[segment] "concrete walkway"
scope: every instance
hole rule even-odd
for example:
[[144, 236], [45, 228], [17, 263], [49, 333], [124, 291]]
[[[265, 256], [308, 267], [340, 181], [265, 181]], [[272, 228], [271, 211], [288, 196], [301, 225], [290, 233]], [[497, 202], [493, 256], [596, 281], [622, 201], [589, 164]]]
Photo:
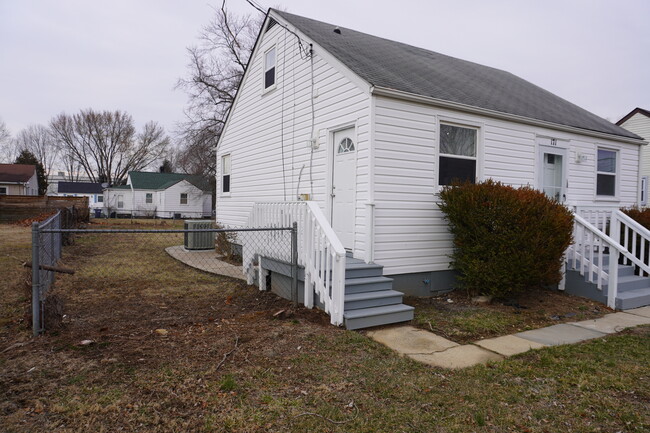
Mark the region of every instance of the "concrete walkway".
[[187, 265], [206, 272], [230, 277], [242, 280], [246, 280], [241, 266], [234, 265], [225, 261], [221, 260], [214, 250], [196, 250], [198, 251], [186, 250], [182, 245], [165, 248], [165, 251], [172, 257], [182, 262]]
[[403, 355], [423, 363], [439, 367], [456, 369], [463, 368], [498, 360], [535, 349], [551, 346], [576, 343], [612, 334], [634, 326], [650, 324], [650, 306], [609, 314], [598, 319], [554, 325], [548, 327], [495, 338], [481, 340], [467, 345], [461, 345], [427, 331], [410, 326], [402, 326], [371, 331], [367, 335]]

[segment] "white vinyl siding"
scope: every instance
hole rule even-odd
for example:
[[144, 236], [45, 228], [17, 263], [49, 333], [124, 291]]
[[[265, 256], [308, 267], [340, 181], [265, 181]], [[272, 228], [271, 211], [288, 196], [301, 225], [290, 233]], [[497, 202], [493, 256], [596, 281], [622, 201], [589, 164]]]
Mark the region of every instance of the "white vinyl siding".
[[[640, 113], [636, 113], [630, 118], [621, 124], [622, 127], [642, 137], [645, 141], [650, 142], [650, 117]], [[640, 164], [640, 174], [641, 178], [646, 177], [650, 177], [650, 145], [640, 146], [639, 156]], [[642, 197], [646, 200], [640, 204], [644, 206], [647, 205], [647, 197]], [[644, 188], [647, 193], [647, 181]]]
[[[491, 178], [509, 185], [518, 186], [526, 185], [537, 186], [537, 136], [557, 137], [569, 142], [567, 206], [594, 205], [596, 182], [596, 155], [598, 147], [618, 148], [620, 201], [621, 206], [635, 204], [637, 191], [636, 180], [639, 173], [633, 160], [639, 146], [594, 138], [456, 112], [422, 104], [375, 96], [375, 232], [374, 258], [377, 263], [382, 264], [386, 275], [419, 272], [449, 270], [449, 255], [452, 251], [451, 239], [444, 216], [438, 209], [435, 189], [438, 173], [438, 133], [435, 122], [445, 123], [449, 119], [454, 119], [454, 124], [481, 125], [479, 139], [477, 176], [479, 180]], [[587, 157], [584, 161], [576, 162], [577, 152]]]
[[[312, 83], [310, 59], [301, 59], [296, 38], [279, 26], [275, 26], [264, 34], [241, 87], [217, 150], [217, 191], [223, 191], [221, 156], [231, 154], [231, 175], [230, 196], [220, 193], [216, 209], [216, 221], [228, 226], [245, 226], [254, 202], [295, 201], [299, 194], [310, 194], [310, 199], [318, 203], [329, 219], [330, 153], [332, 149], [331, 137], [334, 130], [350, 126], [356, 127], [357, 164], [356, 184], [355, 241], [355, 256], [362, 257], [365, 240], [363, 233], [366, 223], [366, 203], [368, 198], [369, 116], [369, 96], [346, 76], [344, 72], [327, 61], [318, 46], [314, 45], [313, 72], [314, 117], [313, 134], [317, 142], [311, 158], [309, 142], [312, 132]], [[260, 85], [264, 72], [264, 54], [273, 44], [276, 48], [276, 82], [279, 91], [264, 93]]]

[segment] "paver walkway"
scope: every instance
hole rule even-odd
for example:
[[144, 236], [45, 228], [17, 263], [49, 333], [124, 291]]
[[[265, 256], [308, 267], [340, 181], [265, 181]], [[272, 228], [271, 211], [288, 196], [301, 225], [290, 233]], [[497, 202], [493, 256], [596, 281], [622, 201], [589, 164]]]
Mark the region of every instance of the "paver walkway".
[[650, 306], [609, 314], [597, 319], [561, 324], [505, 336], [482, 340], [463, 346], [427, 331], [410, 326], [402, 326], [371, 331], [367, 332], [370, 337], [403, 355], [427, 364], [447, 368], [462, 368], [485, 363], [532, 350], [550, 346], [575, 343], [605, 336], [633, 326], [650, 324]]
[[245, 277], [241, 266], [234, 265], [225, 261], [221, 260], [214, 250], [202, 250], [194, 251], [186, 250], [182, 245], [165, 248], [165, 251], [172, 257], [180, 261], [189, 266], [211, 273], [230, 277], [245, 280]]

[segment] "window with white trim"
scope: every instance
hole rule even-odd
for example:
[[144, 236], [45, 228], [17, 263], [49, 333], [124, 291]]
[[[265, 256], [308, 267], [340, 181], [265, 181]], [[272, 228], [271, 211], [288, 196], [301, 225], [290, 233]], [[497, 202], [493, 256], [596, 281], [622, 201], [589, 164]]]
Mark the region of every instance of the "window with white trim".
[[267, 51], [264, 56], [264, 89], [267, 89], [275, 85], [276, 79], [276, 49], [277, 48], [273, 47]]
[[120, 208], [120, 209], [124, 207], [124, 196], [122, 195], [118, 195], [117, 202], [117, 207]]
[[442, 186], [451, 184], [455, 181], [468, 181], [475, 184], [477, 176], [477, 153], [478, 129], [469, 127], [464, 127], [440, 123], [440, 129], [439, 152], [439, 166], [438, 185]]
[[153, 201], [153, 194], [151, 193], [146, 193], [145, 201], [147, 204], [151, 204]]
[[181, 205], [185, 205], [188, 204], [188, 194], [186, 193], [181, 193], [180, 196], [180, 203]]
[[7, 195], [7, 187], [0, 187], [0, 195]]
[[221, 160], [222, 180], [221, 184], [222, 186], [222, 193], [230, 193], [230, 188], [231, 166], [231, 155], [227, 154], [222, 156]]
[[97, 195], [97, 202], [99, 203], [103, 203], [103, 195]]
[[599, 196], [607, 196], [614, 197], [616, 196], [617, 172], [617, 164], [618, 152], [614, 150], [598, 148], [597, 153], [597, 169], [596, 194]]

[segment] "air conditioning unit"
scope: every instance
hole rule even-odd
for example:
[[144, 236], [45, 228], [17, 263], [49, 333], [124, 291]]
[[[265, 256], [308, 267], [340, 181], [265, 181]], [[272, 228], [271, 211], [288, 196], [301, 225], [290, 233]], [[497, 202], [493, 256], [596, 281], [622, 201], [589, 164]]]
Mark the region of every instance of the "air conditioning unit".
[[[214, 249], [215, 245], [215, 236], [214, 232], [184, 232], [184, 247], [188, 250], [205, 250]], [[186, 220], [184, 223], [185, 230], [203, 230], [212, 229], [212, 222], [209, 220]]]

